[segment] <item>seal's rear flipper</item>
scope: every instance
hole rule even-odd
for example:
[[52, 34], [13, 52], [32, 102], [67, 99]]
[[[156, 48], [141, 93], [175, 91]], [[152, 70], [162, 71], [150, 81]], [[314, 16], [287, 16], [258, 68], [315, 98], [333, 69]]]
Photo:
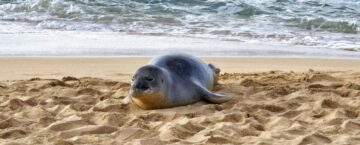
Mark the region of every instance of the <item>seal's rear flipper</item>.
[[210, 92], [210, 91], [200, 85], [195, 84], [200, 92], [202, 99], [203, 99], [209, 102], [213, 103], [217, 103], [217, 104], [225, 102], [230, 100], [231, 98], [225, 96], [220, 94]]
[[230, 100], [231, 99], [225, 96], [220, 94], [214, 93], [209, 92], [209, 93], [206, 94], [202, 96], [203, 99], [209, 102], [218, 104], [226, 102]]

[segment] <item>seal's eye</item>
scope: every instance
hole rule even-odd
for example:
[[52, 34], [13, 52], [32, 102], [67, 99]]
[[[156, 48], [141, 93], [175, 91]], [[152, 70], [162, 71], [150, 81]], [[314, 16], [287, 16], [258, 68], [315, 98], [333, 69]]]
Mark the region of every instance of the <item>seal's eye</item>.
[[144, 79], [147, 81], [153, 81], [154, 79], [150, 77], [145, 77]]

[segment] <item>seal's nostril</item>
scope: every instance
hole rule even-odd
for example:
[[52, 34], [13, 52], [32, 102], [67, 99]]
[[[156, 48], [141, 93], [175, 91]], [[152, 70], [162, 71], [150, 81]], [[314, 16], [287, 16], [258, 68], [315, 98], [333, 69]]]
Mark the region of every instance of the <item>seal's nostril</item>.
[[154, 79], [150, 77], [145, 77], [144, 79], [147, 81], [153, 81]]
[[149, 87], [144, 85], [139, 88], [140, 89], [145, 90], [149, 89]]
[[140, 90], [145, 90], [149, 89], [149, 86], [145, 84], [140, 83], [138, 84], [137, 84], [135, 88], [139, 89]]

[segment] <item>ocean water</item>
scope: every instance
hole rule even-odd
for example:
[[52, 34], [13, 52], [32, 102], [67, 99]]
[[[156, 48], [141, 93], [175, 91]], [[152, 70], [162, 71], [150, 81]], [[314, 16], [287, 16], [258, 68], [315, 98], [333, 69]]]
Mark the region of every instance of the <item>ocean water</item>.
[[[135, 51], [134, 46], [139, 49], [149, 47], [138, 45], [147, 40], [160, 41], [153, 44], [154, 50], [147, 52], [147, 50], [136, 52], [129, 54], [144, 55], [155, 54], [155, 51], [170, 51], [181, 50], [194, 51], [202, 55], [250, 55], [269, 56], [273, 55], [288, 56], [319, 56], [360, 57], [360, 0], [354, 0], [0, 0], [0, 41], [0, 55], [123, 55], [127, 55], [131, 52]], [[96, 49], [88, 46], [83, 42], [88, 38], [81, 38], [80, 34], [91, 35], [91, 42], [99, 39], [99, 43], [109, 47], [97, 45]], [[233, 46], [228, 53], [224, 45]], [[174, 40], [185, 42], [171, 45]], [[124, 40], [135, 42], [128, 45]], [[215, 42], [222, 44], [214, 48]], [[162, 42], [170, 42], [165, 47]], [[216, 53], [212, 53], [211, 49], [217, 49]], [[45, 42], [48, 38], [55, 41]], [[243, 46], [255, 46], [248, 49]], [[66, 39], [72, 37], [71, 43]], [[133, 36], [141, 36], [140, 40]], [[257, 43], [260, 47], [255, 47]], [[56, 44], [56, 48], [51, 46]], [[202, 48], [192, 48], [197, 46]], [[282, 48], [280, 53], [278, 48]], [[270, 52], [269, 48], [273, 48]]]

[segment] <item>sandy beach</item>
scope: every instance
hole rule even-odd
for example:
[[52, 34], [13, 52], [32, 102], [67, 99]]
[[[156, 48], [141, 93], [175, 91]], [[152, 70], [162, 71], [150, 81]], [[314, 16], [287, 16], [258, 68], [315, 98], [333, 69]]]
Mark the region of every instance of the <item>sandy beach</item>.
[[0, 57], [0, 144], [17, 145], [49, 144], [62, 145], [85, 144], [121, 144], [136, 145], [187, 144], [291, 144], [295, 145], [316, 144], [360, 144], [360, 121], [359, 117], [360, 109], [360, 60], [352, 59], [275, 58], [267, 57], [201, 57], [205, 62], [213, 64], [221, 69], [220, 84], [216, 86], [214, 91], [232, 97], [231, 101], [221, 104], [210, 104], [202, 102], [180, 107], [156, 110], [142, 110], [131, 104], [125, 104], [121, 101], [128, 95], [131, 74], [150, 59], [149, 57]]
[[[360, 0], [354, 0], [228, 0], [54, 0], [0, 0], [0, 145], [184, 145], [243, 145], [360, 145]], [[136, 69], [146, 64], [152, 57], [171, 53], [186, 53], [196, 56], [220, 69], [219, 81], [211, 92], [225, 95], [230, 101], [220, 104], [212, 104], [202, 101], [184, 106], [154, 110], [142, 110], [128, 100], [131, 78]], [[181, 77], [172, 80], [177, 86], [168, 85], [167, 81], [162, 77], [145, 76], [140, 78], [152, 83], [150, 88], [147, 83], [137, 83], [137, 88], [151, 94], [139, 95], [157, 99], [143, 99], [160, 105], [157, 94], [173, 94], [197, 92], [208, 93], [195, 87], [182, 87], [188, 83], [180, 81]], [[211, 87], [203, 79], [198, 80], [181, 69], [176, 71], [192, 79], [196, 85]], [[185, 66], [181, 61], [172, 61], [181, 67]], [[184, 97], [192, 97], [187, 93]]]

